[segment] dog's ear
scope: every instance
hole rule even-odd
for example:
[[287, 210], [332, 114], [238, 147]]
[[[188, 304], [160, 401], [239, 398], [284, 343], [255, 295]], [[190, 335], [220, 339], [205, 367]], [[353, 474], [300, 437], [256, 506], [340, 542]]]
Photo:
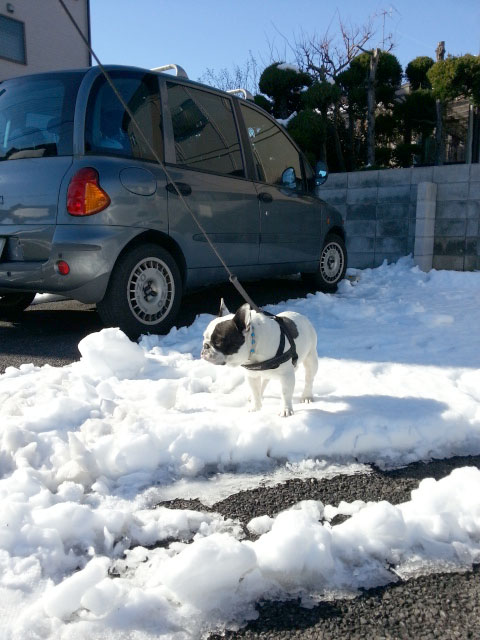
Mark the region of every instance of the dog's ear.
[[218, 317], [222, 317], [230, 314], [230, 312], [225, 304], [224, 300], [225, 299], [221, 298], [219, 311], [218, 313]]
[[234, 316], [233, 321], [237, 327], [238, 331], [242, 333], [250, 329], [250, 323], [251, 309], [249, 304], [245, 302], [237, 311]]

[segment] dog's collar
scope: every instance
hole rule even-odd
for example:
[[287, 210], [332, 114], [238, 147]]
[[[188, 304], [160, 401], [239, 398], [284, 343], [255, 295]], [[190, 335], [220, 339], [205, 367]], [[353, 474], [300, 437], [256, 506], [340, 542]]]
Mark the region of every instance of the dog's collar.
[[[298, 358], [294, 339], [287, 325], [282, 318], [264, 311], [261, 312], [275, 320], [278, 324], [280, 329], [280, 342], [275, 356], [262, 362], [243, 364], [242, 367], [251, 371], [260, 371], [274, 369], [278, 368], [282, 364], [291, 359], [295, 368]], [[252, 331], [251, 335], [252, 345], [251, 354], [255, 352], [254, 346], [256, 342], [255, 334], [252, 323]], [[285, 344], [285, 339], [287, 339], [290, 345], [288, 350], [284, 352]]]

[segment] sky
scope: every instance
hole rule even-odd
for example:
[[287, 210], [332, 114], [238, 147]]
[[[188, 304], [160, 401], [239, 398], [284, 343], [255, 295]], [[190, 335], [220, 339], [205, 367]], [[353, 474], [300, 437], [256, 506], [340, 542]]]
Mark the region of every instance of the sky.
[[288, 44], [301, 36], [324, 35], [327, 31], [333, 36], [338, 33], [338, 18], [353, 25], [364, 25], [370, 16], [378, 16], [374, 19], [377, 29], [373, 44], [379, 46], [389, 33], [393, 34], [394, 51], [403, 67], [414, 57], [425, 55], [435, 58], [435, 49], [440, 40], [446, 41], [446, 52], [455, 55], [480, 53], [480, 3], [476, 0], [440, 0], [425, 2], [414, 0], [397, 0], [393, 3], [372, 1], [344, 0], [338, 4], [316, 0], [242, 0], [134, 0], [90, 0], [93, 46], [102, 63], [117, 63], [151, 68], [174, 62], [184, 67], [190, 78], [198, 80], [209, 67], [217, 71], [223, 68], [231, 69], [237, 64], [242, 66], [251, 51], [262, 68], [271, 62], [272, 51], [287, 62], [294, 62]]
[[[119, 329], [109, 328], [86, 336], [79, 344], [80, 361], [61, 367], [22, 365], [0, 374], [0, 612], [3, 640], [152, 640], [192, 640], [207, 632], [245, 624], [253, 615], [255, 601], [300, 597], [305, 606], [324, 599], [359, 595], [359, 590], [433, 571], [467, 570], [480, 561], [480, 470], [472, 466], [460, 466], [443, 479], [424, 478], [402, 505], [379, 501], [365, 503], [361, 494], [335, 504], [304, 500], [272, 517], [259, 510], [243, 523], [254, 536], [247, 540], [240, 522], [218, 514], [214, 504], [231, 494], [296, 478], [324, 478], [340, 474], [369, 473], [373, 462], [383, 468], [420, 460], [480, 454], [480, 336], [471, 329], [480, 325], [480, 272], [420, 271], [409, 257], [376, 269], [352, 270], [335, 295], [319, 293], [268, 307], [271, 312], [295, 311], [308, 317], [318, 333], [319, 370], [314, 382], [314, 402], [302, 405], [303, 366], [297, 366], [293, 417], [279, 418], [280, 384], [273, 379], [266, 390], [262, 410], [248, 413], [248, 390], [241, 367], [216, 366], [200, 358], [203, 331], [214, 316], [202, 313], [191, 326], [132, 342]], [[190, 509], [160, 502], [177, 498], [198, 499]], [[336, 514], [351, 516], [338, 525], [331, 520]]]

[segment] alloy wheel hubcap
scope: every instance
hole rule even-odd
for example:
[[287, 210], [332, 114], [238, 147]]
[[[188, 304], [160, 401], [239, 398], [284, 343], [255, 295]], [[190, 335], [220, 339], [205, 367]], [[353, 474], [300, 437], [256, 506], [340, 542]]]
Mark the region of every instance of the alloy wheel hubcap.
[[160, 259], [153, 257], [141, 259], [132, 270], [127, 285], [127, 292], [129, 307], [137, 320], [146, 325], [155, 325], [167, 316], [172, 307], [175, 293], [175, 287], [172, 273], [167, 265]]
[[326, 282], [333, 283], [338, 280], [343, 270], [344, 260], [343, 252], [338, 244], [334, 242], [331, 242], [325, 246], [322, 253], [320, 263], [320, 270], [322, 275]]

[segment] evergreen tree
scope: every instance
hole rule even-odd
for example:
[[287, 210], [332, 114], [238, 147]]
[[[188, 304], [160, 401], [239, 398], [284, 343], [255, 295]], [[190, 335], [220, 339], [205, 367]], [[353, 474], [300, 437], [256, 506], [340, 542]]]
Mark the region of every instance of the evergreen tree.
[[318, 159], [327, 161], [327, 137], [333, 134], [331, 122], [329, 118], [332, 108], [340, 98], [340, 88], [334, 84], [326, 81], [316, 81], [302, 94], [301, 101], [302, 110], [288, 123], [288, 131], [306, 153], [313, 165]]
[[[364, 52], [357, 56], [351, 61], [349, 69], [339, 75], [339, 82], [343, 88], [348, 102], [348, 108], [350, 139], [350, 146], [352, 150], [355, 131], [364, 129], [366, 150], [366, 165], [373, 165], [375, 161], [375, 126], [378, 108], [383, 113], [391, 111], [395, 105], [396, 93], [400, 86], [402, 74], [402, 68], [396, 57], [385, 51], [374, 50], [369, 52]], [[366, 130], [362, 125], [355, 122], [359, 117], [366, 122]]]
[[316, 162], [321, 159], [325, 160], [326, 154], [327, 127], [323, 118], [319, 113], [310, 109], [301, 111], [288, 122], [288, 131], [293, 138], [304, 152], [311, 165], [315, 166]]
[[433, 58], [422, 56], [414, 59], [408, 63], [405, 74], [408, 81], [410, 91], [402, 99], [398, 100], [394, 108], [394, 116], [397, 121], [398, 130], [404, 139], [397, 142], [394, 154], [395, 164], [407, 167], [412, 165], [415, 156], [419, 157], [420, 165], [428, 161], [427, 155], [427, 143], [435, 128], [436, 116], [435, 100], [427, 73], [434, 64]]
[[427, 77], [431, 83], [435, 97], [444, 102], [450, 101], [463, 96], [476, 106], [480, 106], [480, 56], [475, 56], [468, 54], [460, 57], [449, 57], [434, 64], [427, 73]]
[[260, 94], [256, 94], [254, 97], [254, 101], [258, 106], [262, 108], [266, 111], [271, 114], [272, 112], [273, 105], [271, 101], [267, 98], [264, 96]]
[[433, 65], [426, 74], [431, 83], [434, 95], [437, 99], [436, 104], [438, 113], [437, 124], [436, 164], [443, 164], [443, 122], [445, 110], [444, 103], [463, 97], [476, 106], [480, 106], [480, 57], [469, 54], [459, 57], [448, 57], [444, 60], [440, 60]]
[[434, 60], [427, 56], [420, 56], [409, 62], [406, 68], [405, 73], [407, 79], [410, 85], [411, 90], [415, 91], [419, 89], [430, 90], [432, 87], [427, 75], [429, 70], [434, 64]]
[[367, 97], [365, 83], [365, 69], [360, 65], [354, 64], [338, 75], [337, 81], [343, 96], [346, 108], [347, 124], [348, 129], [346, 134], [345, 143], [347, 166], [347, 171], [352, 171], [356, 169], [365, 153], [365, 128], [367, 105]]
[[281, 68], [284, 63], [276, 62], [266, 68], [260, 76], [259, 84], [259, 88], [262, 93], [269, 97], [272, 103], [272, 112], [275, 117], [281, 119], [286, 119], [294, 112], [299, 110], [301, 103], [302, 96], [301, 91], [312, 84], [312, 77], [307, 73], [287, 67]]

